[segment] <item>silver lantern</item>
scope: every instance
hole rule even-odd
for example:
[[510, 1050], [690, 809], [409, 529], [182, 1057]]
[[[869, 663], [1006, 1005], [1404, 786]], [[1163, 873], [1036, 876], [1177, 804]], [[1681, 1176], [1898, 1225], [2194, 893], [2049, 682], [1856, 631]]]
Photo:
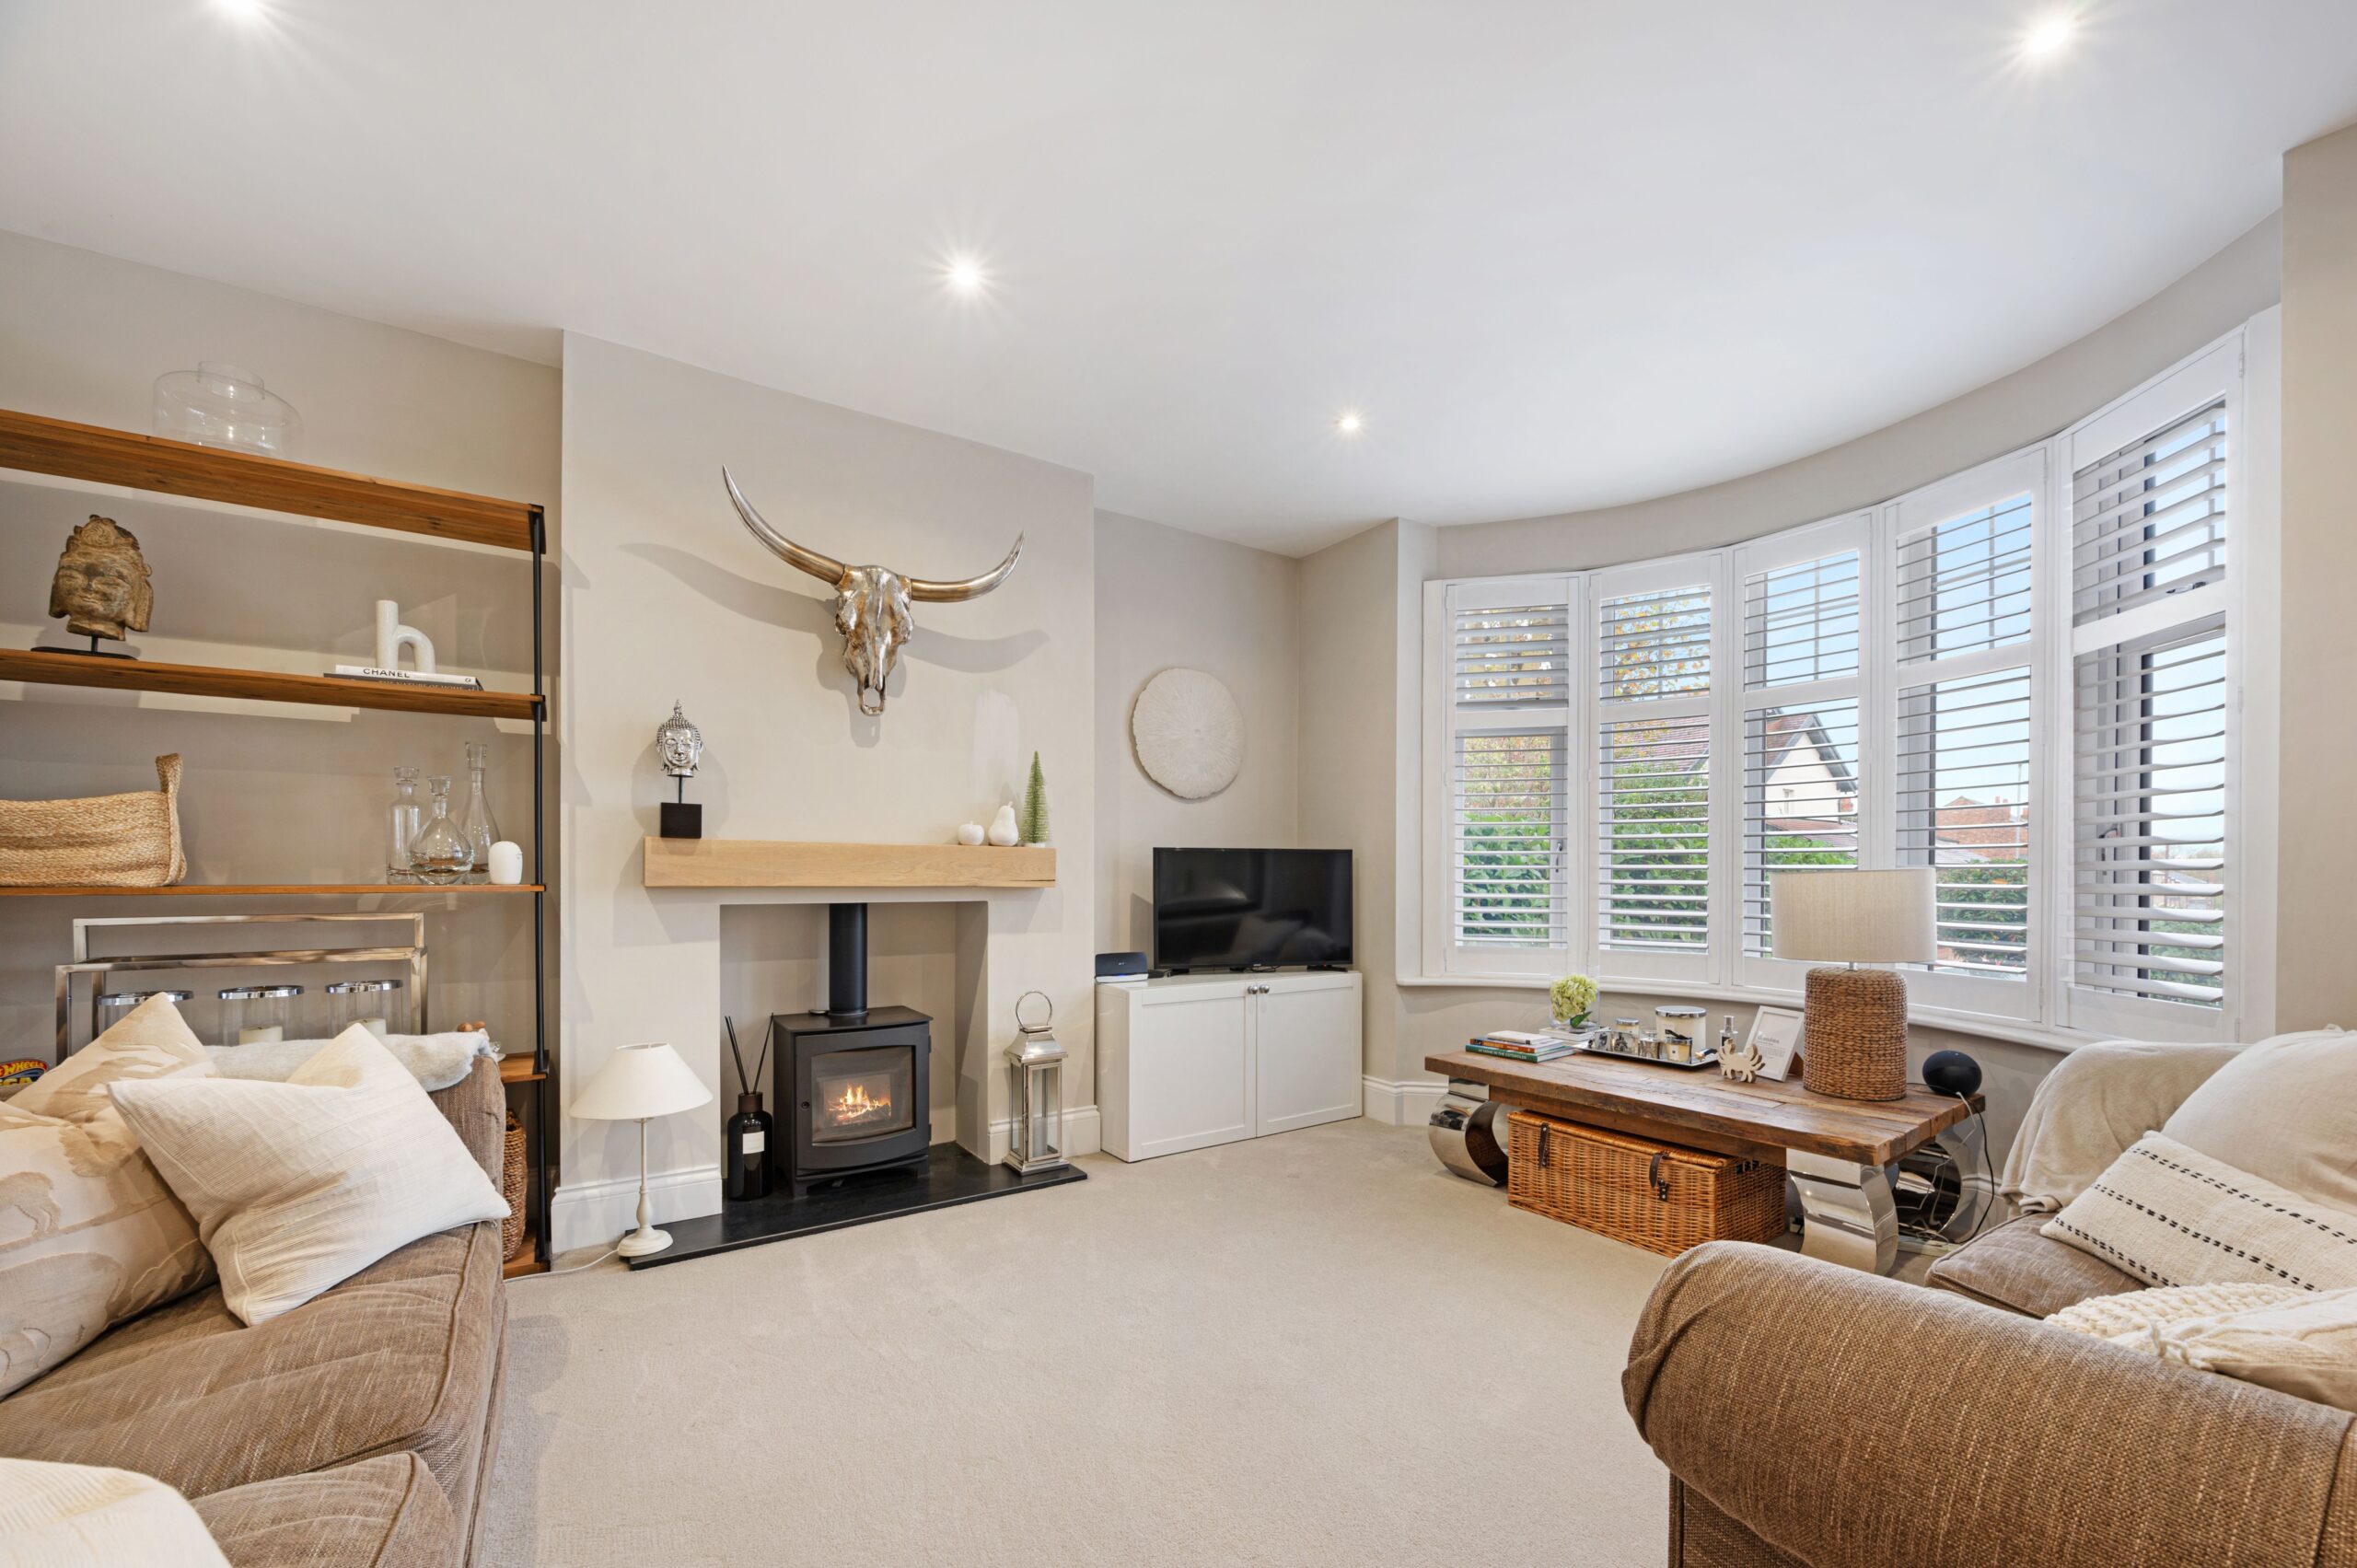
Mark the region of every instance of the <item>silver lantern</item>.
[[[1011, 1069], [1014, 1118], [1006, 1163], [1024, 1173], [1067, 1166], [1062, 1125], [1061, 1075], [1067, 1054], [1051, 1034], [1052, 1004], [1042, 992], [1027, 992], [1016, 1003], [1017, 1039], [1005, 1052]], [[1025, 1021], [1022, 1010], [1024, 1003], [1037, 996], [1049, 1011], [1037, 1025]]]

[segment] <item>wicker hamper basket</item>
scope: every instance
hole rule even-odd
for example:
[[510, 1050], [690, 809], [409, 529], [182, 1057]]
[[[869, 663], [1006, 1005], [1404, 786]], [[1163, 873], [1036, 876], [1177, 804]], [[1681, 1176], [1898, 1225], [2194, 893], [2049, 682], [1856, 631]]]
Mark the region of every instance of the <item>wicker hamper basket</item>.
[[1508, 1193], [1511, 1204], [1655, 1252], [1672, 1256], [1713, 1239], [1771, 1242], [1785, 1232], [1785, 1171], [1780, 1159], [1744, 1158], [1680, 1147], [1517, 1110], [1510, 1115]]
[[88, 886], [159, 887], [180, 882], [187, 870], [176, 810], [182, 760], [174, 753], [155, 761], [161, 790], [52, 801], [0, 801], [0, 887]]
[[506, 1114], [503, 1169], [503, 1194], [511, 1211], [503, 1224], [503, 1261], [513, 1260], [522, 1250], [526, 1238], [528, 1188], [527, 1134], [517, 1116], [511, 1110]]

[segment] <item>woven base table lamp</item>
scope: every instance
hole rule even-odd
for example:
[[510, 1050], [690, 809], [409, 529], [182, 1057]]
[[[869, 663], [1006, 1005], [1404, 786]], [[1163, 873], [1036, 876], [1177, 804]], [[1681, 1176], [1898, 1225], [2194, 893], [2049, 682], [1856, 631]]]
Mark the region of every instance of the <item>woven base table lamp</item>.
[[626, 1045], [617, 1050], [570, 1107], [572, 1116], [594, 1120], [633, 1120], [639, 1123], [641, 1176], [636, 1213], [637, 1229], [621, 1238], [616, 1250], [626, 1259], [665, 1250], [673, 1239], [667, 1232], [653, 1226], [646, 1184], [646, 1122], [653, 1118], [674, 1114], [711, 1103], [714, 1096], [670, 1046], [661, 1043]]
[[1851, 966], [1813, 968], [1806, 974], [1803, 1032], [1804, 1084], [1812, 1092], [1857, 1100], [1895, 1100], [1907, 1092], [1907, 1005], [1905, 981], [1896, 971], [1855, 968], [1856, 964], [1928, 963], [1935, 957], [1934, 871], [1929, 867], [1894, 870], [1834, 870], [1777, 873], [1772, 878], [1771, 909], [1775, 958]]

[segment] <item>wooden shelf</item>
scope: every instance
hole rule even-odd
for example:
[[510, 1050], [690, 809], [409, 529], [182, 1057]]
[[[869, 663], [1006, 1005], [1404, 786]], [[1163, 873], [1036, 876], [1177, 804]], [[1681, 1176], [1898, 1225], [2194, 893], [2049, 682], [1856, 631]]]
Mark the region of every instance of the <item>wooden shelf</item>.
[[428, 537], [529, 552], [540, 509], [533, 505], [412, 484], [0, 409], [0, 467], [369, 526]]
[[502, 1084], [521, 1084], [543, 1080], [548, 1074], [535, 1070], [531, 1055], [516, 1055], [502, 1058], [499, 1063]]
[[503, 1279], [511, 1279], [547, 1272], [548, 1265], [534, 1257], [528, 1245], [528, 1249], [503, 1265]]
[[649, 888], [970, 889], [1045, 889], [1056, 884], [1056, 852], [1051, 846], [967, 846], [669, 839], [645, 838], [644, 885]]
[[460, 894], [465, 895], [514, 895], [545, 892], [544, 885], [457, 884], [437, 886], [412, 883], [230, 885], [226, 884], [183, 884], [157, 887], [82, 886], [0, 887], [0, 898], [97, 897], [284, 897]]
[[534, 694], [445, 688], [415, 683], [236, 669], [94, 656], [50, 650], [0, 650], [0, 679], [123, 691], [148, 691], [190, 695], [498, 718], [532, 719], [543, 700]]

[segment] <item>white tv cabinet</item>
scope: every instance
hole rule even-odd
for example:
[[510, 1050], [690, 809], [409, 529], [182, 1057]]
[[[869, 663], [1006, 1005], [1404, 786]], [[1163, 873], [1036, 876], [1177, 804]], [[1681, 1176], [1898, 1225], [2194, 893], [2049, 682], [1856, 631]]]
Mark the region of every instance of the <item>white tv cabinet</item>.
[[1359, 1116], [1363, 1112], [1361, 981], [1356, 971], [1297, 971], [1179, 976], [1150, 981], [1100, 981], [1097, 992], [1097, 1086], [1104, 1150], [1130, 1162]]

